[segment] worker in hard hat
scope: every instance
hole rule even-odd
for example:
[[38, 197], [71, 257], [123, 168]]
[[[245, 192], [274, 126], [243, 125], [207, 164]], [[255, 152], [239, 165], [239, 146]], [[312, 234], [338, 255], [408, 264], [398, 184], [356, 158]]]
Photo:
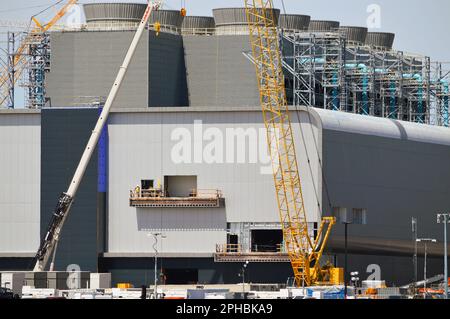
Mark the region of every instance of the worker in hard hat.
[[141, 189], [139, 185], [138, 184], [135, 188], [135, 196], [137, 197], [141, 197]]

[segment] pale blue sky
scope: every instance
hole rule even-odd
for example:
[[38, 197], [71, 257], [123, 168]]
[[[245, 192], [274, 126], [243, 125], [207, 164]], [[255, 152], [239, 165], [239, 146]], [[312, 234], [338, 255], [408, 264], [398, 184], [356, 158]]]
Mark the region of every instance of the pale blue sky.
[[[379, 4], [381, 8], [381, 31], [395, 32], [397, 34], [395, 47], [400, 50], [430, 55], [433, 60], [450, 61], [450, 43], [449, 39], [450, 21], [450, 1], [446, 0], [325, 0], [284, 0], [288, 12], [306, 14], [310, 15], [315, 19], [331, 19], [338, 20], [345, 25], [365, 25], [368, 16], [367, 7], [371, 4]], [[0, 0], [0, 19], [7, 20], [25, 20], [43, 8], [38, 6], [48, 5], [56, 2], [56, 0]], [[243, 0], [185, 0], [189, 15], [211, 15], [211, 9], [218, 7], [228, 7], [243, 6]], [[101, 0], [80, 0], [80, 3], [101, 2], [146, 2], [142, 0], [113, 0], [107, 1]], [[166, 7], [170, 9], [179, 9], [181, 5], [181, 0], [166, 0]], [[281, 0], [274, 0], [275, 6], [281, 8]]]
[[[381, 9], [381, 28], [373, 31], [383, 31], [396, 33], [394, 47], [399, 50], [431, 56], [434, 61], [450, 61], [450, 43], [449, 39], [450, 23], [450, 0], [444, 0], [321, 0], [284, 0], [285, 6], [288, 13], [295, 13], [311, 15], [313, 19], [327, 19], [340, 21], [342, 25], [357, 25], [366, 26], [368, 16], [367, 9], [370, 4], [378, 4]], [[49, 5], [54, 4], [57, 0], [0, 0], [0, 20], [16, 20], [27, 21], [32, 16]], [[244, 0], [184, 0], [189, 15], [212, 15], [211, 9], [221, 7], [243, 7]], [[147, 2], [142, 0], [80, 0], [79, 3], [124, 2]], [[182, 0], [167, 0], [165, 8], [170, 9], [180, 9]], [[275, 7], [282, 8], [280, 0], [274, 0]], [[1, 43], [5, 39], [0, 39]]]

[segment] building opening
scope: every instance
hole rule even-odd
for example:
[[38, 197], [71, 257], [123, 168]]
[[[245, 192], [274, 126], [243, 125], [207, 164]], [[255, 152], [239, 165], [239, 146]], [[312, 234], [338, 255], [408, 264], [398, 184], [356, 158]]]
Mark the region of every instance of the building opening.
[[152, 180], [141, 180], [141, 189], [143, 190], [147, 190], [154, 187], [154, 181]]
[[227, 252], [238, 252], [239, 250], [239, 240], [238, 235], [234, 234], [229, 234], [227, 235], [228, 239], [227, 238], [228, 245]]
[[198, 282], [198, 270], [196, 269], [164, 269], [165, 284], [170, 285], [185, 285], [189, 284], [190, 285], [196, 285]]
[[197, 191], [197, 176], [164, 176], [164, 186], [166, 197], [190, 197], [193, 193]]
[[280, 252], [283, 242], [283, 236], [281, 228], [276, 230], [252, 230], [251, 232], [252, 248], [252, 252]]

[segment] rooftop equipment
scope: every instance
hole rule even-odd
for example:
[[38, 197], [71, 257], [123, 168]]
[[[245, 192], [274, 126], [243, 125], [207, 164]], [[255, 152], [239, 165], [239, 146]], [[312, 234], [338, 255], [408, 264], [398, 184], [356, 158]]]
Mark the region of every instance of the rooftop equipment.
[[373, 47], [376, 47], [388, 50], [392, 50], [394, 41], [395, 37], [395, 33], [376, 32], [368, 32], [367, 35], [366, 40], [366, 44]]
[[213, 34], [215, 30], [215, 22], [213, 17], [203, 16], [186, 16], [183, 21], [181, 28], [183, 34], [193, 34], [191, 35], [200, 34]]
[[[245, 8], [220, 8], [216, 9], [213, 9], [213, 15], [215, 20], [216, 30], [216, 34], [221, 35], [240, 35], [238, 34], [248, 35], [249, 33], [248, 23], [247, 16]], [[278, 24], [278, 19], [280, 15], [280, 9], [273, 9], [268, 10], [259, 8], [258, 11], [260, 14], [264, 14], [269, 15], [274, 17], [276, 24]]]
[[363, 44], [365, 43], [368, 31], [368, 28], [363, 27], [349, 26], [341, 26], [340, 25], [339, 30], [345, 33], [346, 38], [349, 43], [354, 43]]
[[291, 30], [298, 31], [303, 31], [308, 30], [308, 28], [310, 23], [311, 17], [306, 15], [288, 14], [281, 14], [279, 18], [279, 22], [278, 24], [281, 29]]
[[337, 21], [321, 20], [311, 20], [309, 26], [309, 31], [314, 32], [328, 32], [335, 31], [339, 28], [340, 24], [341, 23]]
[[90, 4], [84, 4], [83, 6], [87, 24], [90, 25], [101, 25], [124, 24], [138, 25], [146, 9], [146, 4], [130, 3], [92, 3]]

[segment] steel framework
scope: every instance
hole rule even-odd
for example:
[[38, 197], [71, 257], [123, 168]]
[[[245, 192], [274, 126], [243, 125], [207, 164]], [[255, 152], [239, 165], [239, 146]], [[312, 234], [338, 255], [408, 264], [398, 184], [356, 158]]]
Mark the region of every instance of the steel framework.
[[301, 105], [355, 113], [421, 123], [448, 126], [448, 72], [439, 71], [443, 63], [432, 64], [429, 57], [406, 54], [404, 52], [369, 46], [361, 43], [347, 41], [346, 30], [335, 30], [327, 32], [281, 30], [281, 46], [283, 50], [283, 66], [292, 80], [286, 83], [292, 83], [292, 101], [294, 105]]
[[60, 10], [46, 23], [40, 23], [34, 16], [31, 19], [35, 25], [27, 32], [20, 33], [21, 37], [16, 36], [8, 37], [8, 65], [0, 69], [0, 106], [14, 107], [14, 88], [18, 80], [26, 67], [28, 70], [25, 78], [29, 80], [24, 83], [28, 91], [26, 100], [30, 103], [25, 106], [31, 108], [42, 107], [45, 103], [45, 82], [45, 66], [48, 53], [48, 37], [46, 34], [68, 11], [79, 0], [67, 0]]

